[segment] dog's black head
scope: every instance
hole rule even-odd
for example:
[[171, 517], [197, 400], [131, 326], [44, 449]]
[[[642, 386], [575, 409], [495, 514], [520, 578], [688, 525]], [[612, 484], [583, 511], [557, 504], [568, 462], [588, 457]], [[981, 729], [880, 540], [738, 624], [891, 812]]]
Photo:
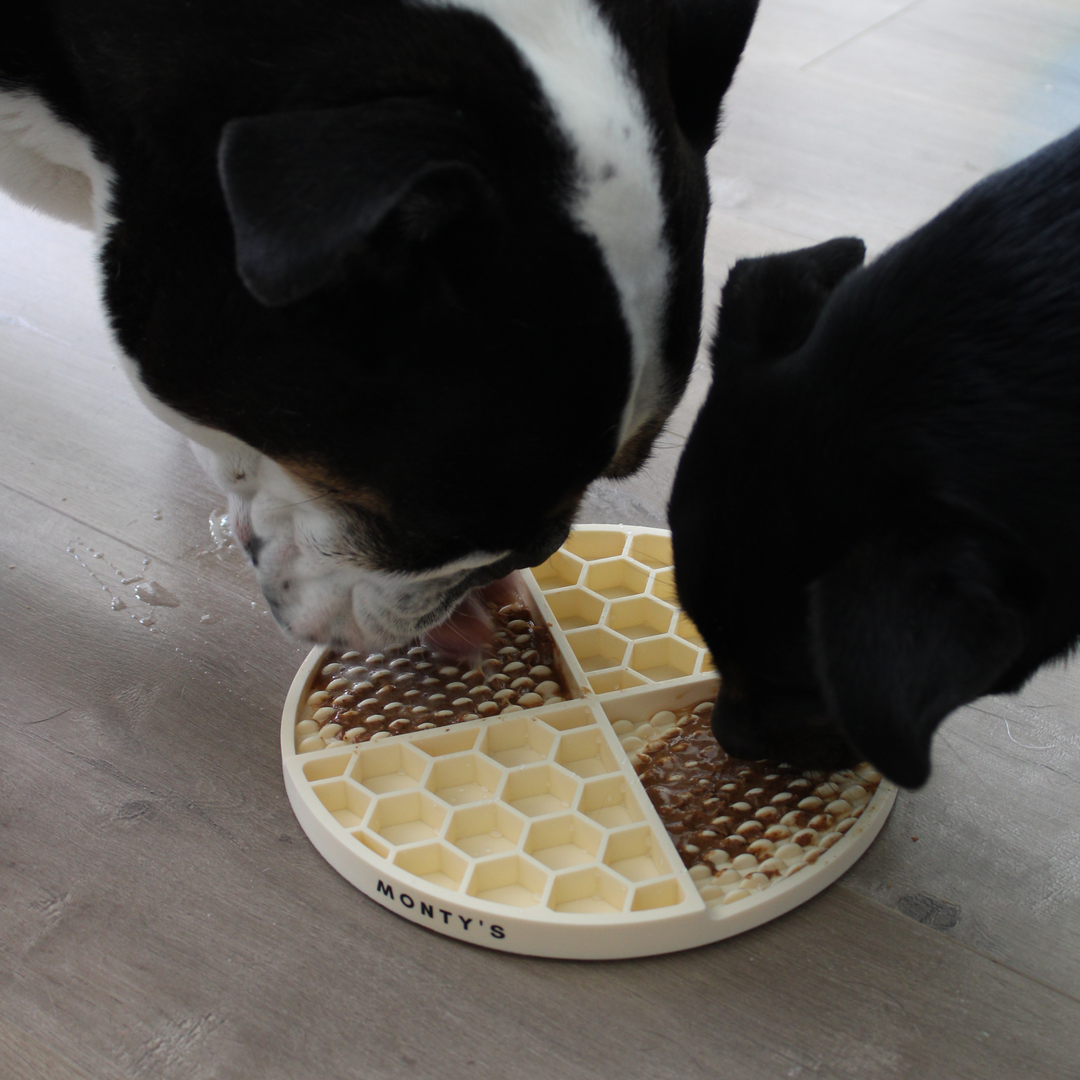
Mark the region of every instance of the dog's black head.
[[[731, 754], [749, 758], [775, 757], [815, 768], [838, 767], [866, 757], [892, 778], [908, 786], [920, 786], [928, 776], [930, 739], [938, 723], [957, 706], [991, 690], [1013, 689], [1031, 669], [1023, 658], [1032, 596], [1037, 592], [1012, 537], [946, 491], [922, 451], [907, 378], [883, 375], [889, 321], [872, 309], [876, 286], [863, 291], [863, 244], [843, 238], [801, 251], [737, 263], [726, 285], [713, 350], [714, 382], [681, 460], [670, 506], [678, 595], [712, 651], [723, 680], [712, 722], [717, 739]], [[945, 391], [929, 383], [930, 401]]]
[[[564, 538], [582, 492], [599, 475], [626, 475], [640, 464], [682, 391], [696, 350], [707, 199], [704, 156], [715, 136], [718, 110], [752, 22], [757, 0], [575, 0], [549, 5], [430, 2], [324, 6], [292, 22], [275, 18], [252, 30], [224, 19], [185, 96], [143, 55], [121, 117], [144, 109], [136, 124], [103, 136], [117, 168], [105, 268], [106, 293], [118, 338], [160, 411], [202, 445], [202, 457], [232, 498], [235, 523], [277, 616], [297, 637], [353, 643], [403, 641], [441, 620], [469, 587], [545, 558]], [[174, 56], [173, 27], [147, 26], [140, 47]], [[131, 73], [112, 57], [109, 90]]]

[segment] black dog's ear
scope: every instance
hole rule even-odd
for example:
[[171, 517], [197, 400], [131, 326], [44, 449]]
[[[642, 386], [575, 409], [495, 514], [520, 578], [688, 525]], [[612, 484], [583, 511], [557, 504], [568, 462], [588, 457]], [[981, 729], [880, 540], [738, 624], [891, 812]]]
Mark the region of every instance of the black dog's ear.
[[930, 771], [930, 740], [937, 725], [954, 709], [990, 691], [1018, 657], [1025, 645], [1028, 624], [990, 547], [969, 537], [919, 544], [880, 541], [858, 548], [810, 587], [810, 629], [817, 673], [830, 714], [853, 745], [890, 778], [908, 787], [922, 786]]
[[727, 360], [732, 353], [750, 361], [777, 359], [791, 354], [806, 341], [830, 295], [843, 278], [864, 262], [866, 245], [858, 238], [837, 238], [812, 247], [775, 255], [739, 260], [732, 269], [722, 292], [719, 322], [713, 346], [713, 361]]
[[673, 0], [669, 33], [669, 84], [680, 126], [692, 145], [704, 156], [715, 140], [719, 122], [721, 101], [731, 83], [756, 14], [758, 0]]
[[338, 275], [347, 257], [361, 248], [390, 216], [396, 219], [398, 242], [408, 245], [428, 242], [448, 224], [464, 216], [477, 219], [481, 227], [470, 232], [483, 234], [497, 216], [495, 196], [478, 166], [481, 155], [476, 138], [463, 117], [449, 106], [425, 99], [386, 99], [357, 106], [235, 119], [226, 124], [219, 146], [219, 174], [235, 236], [238, 272], [245, 286], [264, 306], [284, 305], [309, 295]]

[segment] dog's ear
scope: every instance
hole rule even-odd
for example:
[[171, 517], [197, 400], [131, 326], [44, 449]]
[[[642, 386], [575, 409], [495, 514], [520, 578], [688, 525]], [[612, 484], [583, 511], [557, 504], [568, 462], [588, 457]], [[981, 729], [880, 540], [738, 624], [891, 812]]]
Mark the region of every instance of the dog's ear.
[[238, 272], [245, 286], [264, 306], [284, 305], [309, 295], [339, 275], [347, 258], [369, 243], [377, 230], [393, 227], [394, 243], [407, 246], [427, 245], [464, 218], [468, 220], [466, 247], [497, 229], [497, 200], [480, 167], [482, 156], [477, 137], [461, 114], [446, 105], [425, 99], [386, 99], [357, 106], [233, 119], [225, 126], [219, 147], [219, 175], [234, 233]]
[[991, 691], [1020, 655], [1027, 639], [1028, 623], [1015, 587], [993, 545], [968, 537], [913, 543], [884, 540], [858, 547], [810, 587], [810, 633], [817, 674], [830, 715], [853, 745], [890, 778], [908, 787], [922, 786], [930, 771], [930, 740], [937, 725], [954, 709]]
[[739, 260], [732, 269], [722, 292], [719, 321], [713, 345], [713, 361], [719, 363], [735, 358], [747, 361], [767, 361], [790, 355], [806, 341], [830, 295], [843, 278], [864, 262], [866, 245], [858, 238], [837, 238], [812, 247], [775, 255]]
[[720, 115], [721, 101], [731, 83], [756, 14], [758, 0], [673, 0], [669, 33], [669, 84], [680, 126], [690, 142], [700, 153], [705, 154], [715, 141]]

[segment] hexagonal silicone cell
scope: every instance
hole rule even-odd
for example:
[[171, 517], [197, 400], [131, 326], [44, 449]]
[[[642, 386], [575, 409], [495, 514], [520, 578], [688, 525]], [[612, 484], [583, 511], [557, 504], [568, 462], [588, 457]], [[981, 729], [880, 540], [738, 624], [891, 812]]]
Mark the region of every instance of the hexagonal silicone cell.
[[460, 888], [468, 868], [468, 861], [454, 849], [442, 843], [434, 843], [403, 850], [396, 853], [393, 860], [394, 864], [432, 884], [454, 891]]
[[447, 813], [447, 809], [419, 790], [405, 793], [385, 796], [377, 801], [368, 824], [369, 829], [391, 845], [398, 846], [436, 838]]
[[547, 883], [547, 873], [532, 862], [517, 855], [512, 855], [476, 865], [466, 888], [467, 894], [484, 900], [516, 907], [530, 907], [539, 903]]
[[663, 568], [671, 566], [673, 562], [671, 540], [669, 536], [644, 534], [635, 537], [632, 542], [629, 553], [632, 558], [655, 569]]
[[477, 742], [478, 732], [476, 727], [466, 725], [461, 727], [455, 726], [431, 736], [418, 739], [412, 742], [413, 746], [431, 757], [435, 757], [462, 752], [473, 748]]
[[426, 783], [426, 788], [443, 801], [455, 806], [481, 801], [493, 798], [503, 775], [502, 770], [489, 759], [475, 753], [439, 758], [434, 762], [431, 773]]
[[625, 669], [619, 669], [612, 671], [600, 672], [589, 677], [589, 683], [595, 693], [602, 694], [638, 686], [645, 685], [647, 680], [643, 677]]
[[578, 805], [578, 810], [605, 828], [615, 828], [644, 820], [644, 812], [636, 796], [623, 776], [619, 775], [587, 782], [584, 786]]
[[577, 779], [563, 770], [548, 764], [542, 764], [509, 774], [501, 796], [503, 801], [521, 813], [533, 817], [567, 810], [573, 805], [578, 783]]
[[479, 858], [516, 849], [518, 841], [524, 828], [524, 820], [500, 803], [484, 803], [455, 811], [450, 821], [446, 837], [449, 842], [472, 857]]
[[626, 542], [626, 534], [620, 531], [594, 530], [580, 530], [572, 532], [562, 547], [587, 561], [607, 558], [622, 555]]
[[551, 592], [547, 594], [547, 600], [560, 627], [565, 631], [598, 624], [603, 613], [604, 603], [600, 598], [582, 589], [576, 587]]
[[323, 804], [333, 815], [338, 822], [347, 828], [359, 826], [373, 798], [345, 779], [339, 779], [320, 782], [312, 785], [312, 790]]
[[640, 596], [633, 598], [612, 602], [604, 625], [627, 638], [638, 639], [669, 633], [675, 612], [673, 608], [666, 604], [646, 596]]
[[545, 724], [559, 731], [564, 731], [595, 724], [595, 717], [590, 709], [586, 707], [554, 706], [542, 715], [542, 719]]
[[527, 764], [546, 759], [550, 751], [555, 736], [551, 730], [533, 717], [515, 717], [490, 726], [485, 729], [480, 750], [500, 764], [509, 767]]
[[674, 574], [674, 570], [661, 570], [653, 575], [649, 590], [652, 595], [663, 601], [674, 604], [678, 603]]
[[640, 567], [625, 559], [619, 558], [588, 564], [583, 584], [592, 591], [608, 599], [616, 599], [639, 594], [644, 592], [649, 581], [649, 574]]
[[599, 867], [587, 867], [580, 870], [558, 875], [554, 881], [548, 905], [557, 912], [595, 914], [613, 914], [623, 910], [629, 887]]
[[386, 740], [374, 744], [368, 743], [357, 752], [355, 761], [349, 772], [350, 777], [367, 789], [377, 794], [414, 788], [418, 785], [427, 763], [423, 756], [417, 753], [410, 747], [394, 740]]
[[589, 777], [617, 771], [618, 767], [610, 749], [599, 730], [594, 727], [561, 735], [554, 759], [559, 764], [582, 777]]
[[560, 549], [542, 564], [531, 570], [539, 588], [545, 592], [577, 584], [581, 574], [583, 562]]
[[641, 642], [633, 646], [630, 659], [630, 667], [652, 681], [661, 682], [693, 674], [700, 654], [697, 649], [678, 639], [668, 637]]
[[643, 825], [639, 827], [609, 834], [602, 861], [621, 876], [633, 882], [639, 882], [659, 877], [670, 872], [670, 866], [650, 827]]
[[352, 760], [352, 753], [340, 753], [326, 755], [306, 761], [303, 766], [304, 776], [310, 781], [316, 781], [342, 775]]
[[598, 627], [567, 633], [566, 639], [582, 667], [587, 672], [620, 666], [623, 664], [627, 648], [626, 640], [607, 630]]
[[381, 857], [386, 859], [389, 855], [391, 850], [390, 846], [378, 837], [363, 830], [357, 830], [351, 834], [356, 840]]
[[567, 815], [533, 822], [530, 826], [523, 850], [552, 870], [560, 870], [594, 861], [603, 838], [603, 832], [588, 820], [575, 815]]
[[683, 898], [683, 893], [676, 879], [670, 878], [637, 886], [631, 905], [631, 911], [648, 910], [680, 903]]

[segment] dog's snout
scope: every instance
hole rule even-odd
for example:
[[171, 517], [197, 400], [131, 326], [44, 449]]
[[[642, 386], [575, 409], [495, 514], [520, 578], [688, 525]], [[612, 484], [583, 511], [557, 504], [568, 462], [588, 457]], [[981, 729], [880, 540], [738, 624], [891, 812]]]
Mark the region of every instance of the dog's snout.
[[536, 566], [543, 562], [562, 546], [569, 534], [570, 527], [568, 523], [560, 522], [545, 529], [527, 544], [512, 551], [495, 562], [479, 567], [470, 574], [464, 584], [465, 588], [482, 587], [510, 574], [517, 570]]
[[512, 569], [521, 569], [536, 566], [543, 562], [558, 550], [567, 539], [570, 529], [570, 523], [562, 520], [550, 524], [526, 545], [512, 552], [509, 558], [513, 563]]
[[713, 735], [730, 756], [751, 760], [772, 759], [786, 762], [800, 768], [832, 770], [857, 765], [860, 757], [825, 710], [823, 705], [815, 696], [802, 694], [781, 694], [757, 697], [753, 695], [730, 696], [721, 692], [712, 719]]
[[751, 710], [741, 696], [737, 698], [721, 694], [713, 713], [711, 725], [714, 736], [725, 752], [731, 756], [748, 760], [757, 760], [767, 756], [765, 742], [753, 721]]

